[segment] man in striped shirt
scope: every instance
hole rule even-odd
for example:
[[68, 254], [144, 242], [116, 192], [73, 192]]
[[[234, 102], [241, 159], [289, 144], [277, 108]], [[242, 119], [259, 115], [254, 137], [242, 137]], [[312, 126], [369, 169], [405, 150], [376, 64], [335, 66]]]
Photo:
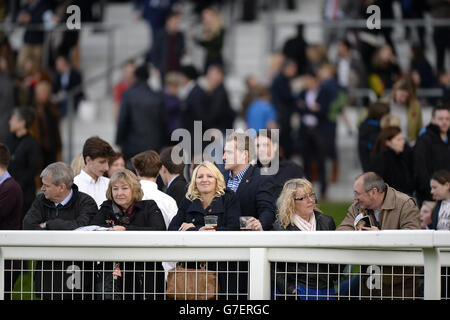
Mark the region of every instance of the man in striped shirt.
[[235, 192], [240, 202], [242, 216], [253, 216], [254, 218], [249, 220], [247, 226], [255, 231], [270, 230], [275, 219], [275, 200], [273, 197], [272, 189], [273, 185], [268, 176], [261, 176], [259, 168], [250, 164], [255, 154], [254, 149], [254, 143], [247, 134], [241, 133], [235, 133], [227, 137], [224, 150], [225, 172], [224, 177], [226, 181], [227, 187]]

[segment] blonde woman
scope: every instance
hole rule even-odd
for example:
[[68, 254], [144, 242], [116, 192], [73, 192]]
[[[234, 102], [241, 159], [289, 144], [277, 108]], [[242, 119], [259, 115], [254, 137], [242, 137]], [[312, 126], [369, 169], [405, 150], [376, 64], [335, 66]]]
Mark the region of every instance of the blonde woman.
[[[240, 210], [239, 202], [233, 191], [226, 189], [225, 181], [222, 174], [213, 163], [206, 161], [200, 164], [194, 169], [191, 182], [185, 197], [181, 202], [177, 214], [172, 220], [167, 230], [178, 231], [226, 231], [239, 230], [240, 226], [239, 222]], [[237, 299], [237, 282], [246, 280], [238, 279], [236, 262], [208, 262], [205, 267], [209, 270], [218, 271], [219, 286], [219, 295], [226, 295], [228, 299]], [[205, 219], [209, 216], [217, 216], [217, 230], [205, 225]], [[187, 263], [188, 268], [199, 268], [199, 264], [195, 262]]]
[[[186, 196], [180, 204], [177, 215], [172, 220], [168, 229], [174, 231], [210, 231], [215, 230], [219, 231], [228, 230], [239, 230], [239, 223], [240, 209], [239, 202], [234, 193], [226, 188], [225, 182], [222, 174], [216, 166], [212, 162], [205, 161], [196, 167], [193, 172], [192, 179], [187, 191]], [[212, 229], [209, 227], [205, 226], [205, 216], [212, 215], [217, 216], [217, 229]]]
[[277, 201], [277, 206], [278, 210], [277, 219], [274, 224], [274, 231], [283, 231], [287, 230], [294, 231], [308, 231], [331, 230], [335, 230], [335, 224], [333, 218], [320, 212], [316, 205], [316, 196], [311, 183], [306, 179], [301, 178], [297, 179], [292, 179], [287, 181], [284, 186], [280, 196]]
[[[302, 178], [300, 179], [292, 179], [286, 182], [284, 186], [281, 194], [277, 201], [277, 206], [278, 210], [277, 219], [274, 224], [274, 231], [311, 231], [334, 230], [336, 227], [333, 218], [320, 212], [316, 205], [316, 198], [312, 184], [307, 180]], [[326, 265], [298, 263], [276, 263], [276, 292], [277, 298], [281, 298], [280, 294], [284, 295], [282, 298], [296, 297], [302, 300], [330, 300], [334, 299], [334, 294], [333, 281], [337, 279], [333, 274], [337, 273], [337, 265]]]

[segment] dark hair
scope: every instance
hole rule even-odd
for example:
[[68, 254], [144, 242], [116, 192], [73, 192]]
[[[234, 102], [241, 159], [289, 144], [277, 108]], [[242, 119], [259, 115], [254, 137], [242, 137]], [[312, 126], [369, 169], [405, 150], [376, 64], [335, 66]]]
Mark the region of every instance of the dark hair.
[[443, 185], [448, 182], [450, 182], [450, 171], [446, 170], [447, 169], [444, 169], [434, 172], [431, 178], [432, 180], [436, 180], [439, 183]]
[[450, 103], [445, 103], [447, 104], [438, 104], [433, 107], [432, 112], [432, 117], [434, 117], [436, 112], [437, 111], [442, 110], [446, 110], [450, 112]]
[[119, 152], [115, 152], [110, 158], [109, 156], [109, 160], [108, 163], [110, 167], [114, 162], [120, 158], [124, 159], [125, 162], [125, 159], [123, 153]]
[[0, 167], [8, 169], [10, 158], [10, 152], [8, 147], [4, 144], [0, 143]]
[[199, 74], [195, 66], [191, 65], [185, 65], [180, 67], [180, 73], [189, 79], [194, 80], [195, 80], [198, 78]]
[[100, 157], [103, 158], [108, 158], [113, 157], [115, 153], [110, 144], [103, 140], [97, 136], [89, 138], [85, 141], [82, 152], [85, 163], [88, 156], [93, 160]]
[[136, 80], [140, 82], [141, 81], [146, 81], [149, 79], [150, 75], [149, 74], [148, 67], [146, 64], [140, 65], [142, 66], [137, 67], [134, 73]]
[[377, 101], [378, 102], [371, 103], [368, 109], [368, 114], [367, 118], [370, 119], [381, 120], [382, 117], [390, 112], [390, 108], [389, 104]]
[[176, 164], [172, 161], [171, 152], [172, 154], [173, 147], [167, 147], [162, 150], [160, 154], [160, 158], [162, 165], [164, 165], [171, 175], [172, 174], [183, 174], [185, 165], [184, 163]]
[[161, 170], [162, 163], [158, 154], [158, 153], [152, 150], [147, 150], [149, 151], [142, 152], [138, 154], [131, 158], [131, 162], [136, 171], [139, 175], [143, 177], [147, 177], [156, 178], [158, 175], [160, 168]]
[[68, 56], [64, 54], [60, 54], [62, 53], [58, 54], [58, 55], [55, 60], [58, 59], [62, 59], [68, 64], [70, 64], [70, 60]]
[[353, 48], [352, 47], [352, 44], [346, 39], [342, 39], [338, 42], [340, 43], [347, 47], [349, 49]]
[[26, 129], [29, 129], [33, 123], [35, 119], [35, 110], [31, 107], [26, 107], [22, 106], [24, 107], [19, 107], [14, 109], [12, 114], [15, 115], [21, 120], [25, 121], [25, 125]]
[[388, 150], [388, 148], [386, 145], [386, 141], [393, 139], [394, 137], [400, 133], [401, 133], [401, 129], [398, 127], [392, 126], [384, 128], [380, 132], [376, 140], [375, 145], [372, 151], [372, 155], [382, 153]]
[[223, 76], [225, 73], [224, 65], [220, 63], [214, 63], [209, 65], [207, 71], [214, 68], [218, 70]]
[[281, 159], [285, 159], [285, 155], [284, 151], [279, 142], [279, 130], [277, 134], [273, 129], [268, 129], [266, 130], [266, 134], [263, 134], [263, 130], [262, 132], [260, 128], [260, 130], [258, 130], [257, 137], [264, 136], [262, 137], [267, 137], [273, 143], [272, 136], [277, 140], [278, 140], [278, 148], [279, 158]]

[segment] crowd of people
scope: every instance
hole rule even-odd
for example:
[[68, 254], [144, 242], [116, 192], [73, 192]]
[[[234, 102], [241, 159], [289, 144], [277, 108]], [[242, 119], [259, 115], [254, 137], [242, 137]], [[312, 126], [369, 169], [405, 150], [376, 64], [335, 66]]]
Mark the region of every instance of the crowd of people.
[[[82, 83], [82, 77], [76, 66], [76, 40], [70, 47], [56, 48], [53, 73], [44, 71], [39, 63], [41, 51], [26, 41], [43, 36], [31, 30], [13, 68], [7, 54], [0, 55], [0, 81], [5, 82], [1, 116], [8, 115], [0, 125], [0, 229], [25, 230], [74, 230], [92, 225], [99, 230], [119, 231], [134, 230], [205, 231], [240, 230], [239, 216], [251, 216], [245, 228], [254, 231], [387, 230], [398, 229], [423, 229], [450, 230], [450, 109], [449, 102], [450, 76], [439, 59], [434, 71], [419, 44], [413, 47], [411, 64], [406, 73], [401, 70], [390, 36], [383, 30], [386, 43], [372, 50], [354, 39], [338, 39], [337, 57], [329, 57], [324, 45], [307, 43], [303, 36], [304, 25], [297, 26], [297, 36], [286, 41], [279, 53], [274, 55], [274, 66], [268, 79], [246, 78], [247, 89], [238, 114], [233, 108], [226, 88], [227, 64], [222, 52], [226, 30], [217, 8], [206, 7], [201, 10], [202, 32], [201, 36], [191, 35], [180, 30], [181, 15], [173, 1], [165, 1], [164, 15], [145, 7], [152, 1], [134, 2], [149, 22], [153, 41], [143, 66], [129, 60], [124, 67], [124, 79], [114, 87], [114, 117], [117, 122], [116, 151], [109, 143], [97, 136], [86, 139], [81, 153], [73, 159], [70, 166], [62, 161], [59, 119], [67, 114], [69, 103], [65, 94]], [[352, 89], [367, 87], [378, 93], [378, 100], [370, 104], [359, 120], [357, 147], [362, 169], [353, 186], [354, 201], [340, 224], [318, 208], [318, 202], [327, 199], [327, 185], [338, 180], [339, 163], [336, 141], [336, 123], [346, 106], [353, 102]], [[276, 295], [289, 294], [303, 298], [309, 297], [334, 298], [333, 276], [316, 276], [328, 267], [278, 262], [276, 270], [287, 272], [307, 270], [315, 275], [289, 277], [274, 275]], [[219, 273], [220, 292], [237, 298], [246, 297], [249, 265], [244, 262], [231, 262], [207, 265]], [[134, 290], [149, 299], [164, 291], [164, 277], [148, 278], [143, 273], [134, 284], [130, 277], [123, 285], [124, 291]], [[93, 265], [91, 271], [111, 280], [84, 284], [94, 292], [114, 283], [122, 276], [112, 278], [105, 269], [133, 270], [128, 264], [108, 263], [101, 267]], [[181, 62], [185, 51], [185, 37], [189, 37], [206, 51], [202, 69]], [[28, 0], [17, 20], [26, 24], [35, 16], [42, 20], [49, 4], [44, 1]], [[225, 136], [220, 147], [223, 157], [214, 163], [203, 159], [205, 132], [211, 129], [213, 143]], [[183, 152], [184, 164], [174, 161], [174, 153], [180, 153], [171, 137], [178, 128], [186, 129], [191, 138]], [[39, 291], [65, 293], [64, 281], [55, 289], [51, 272], [44, 272], [37, 278]], [[417, 89], [422, 87], [440, 87], [444, 95], [425, 101], [417, 96]], [[237, 116], [244, 119], [248, 129], [255, 129], [256, 135], [238, 132], [224, 136], [227, 129], [232, 129]], [[340, 296], [355, 295], [361, 284], [358, 278], [346, 282], [339, 288]], [[149, 85], [150, 68], [158, 70], [163, 89], [159, 91]], [[169, 271], [170, 263], [145, 264], [145, 270]], [[422, 113], [425, 104], [433, 104], [431, 122], [424, 125]], [[213, 230], [204, 223], [208, 215], [218, 216], [217, 226]], [[412, 277], [405, 290], [419, 290], [420, 286]], [[326, 170], [327, 159], [331, 159], [333, 171], [330, 180]], [[263, 174], [274, 163], [279, 167], [274, 174]], [[10, 69], [16, 69], [22, 76], [13, 80]], [[311, 183], [320, 181], [320, 190], [316, 194]], [[297, 127], [291, 120], [296, 113], [301, 117]], [[2, 51], [8, 53], [7, 37], [3, 39]], [[397, 283], [387, 282], [385, 288], [397, 289]], [[81, 93], [75, 97], [74, 109], [83, 97]], [[292, 160], [298, 155], [302, 160], [302, 165]], [[201, 122], [201, 130], [197, 133], [196, 120]], [[141, 287], [144, 278], [152, 285]], [[444, 283], [441, 289], [446, 293], [449, 287]], [[199, 138], [201, 155], [197, 153]]]
[[[278, 146], [269, 136], [258, 135], [255, 142], [248, 134], [236, 132], [226, 137], [223, 156], [224, 168], [209, 161], [192, 164], [186, 181], [184, 164], [174, 164], [174, 147], [166, 147], [160, 154], [154, 150], [147, 150], [131, 157], [132, 168], [127, 169], [122, 155], [115, 152], [107, 142], [98, 137], [91, 137], [85, 141], [82, 154], [83, 163], [81, 170], [78, 161], [73, 162], [73, 168], [62, 162], [51, 163], [39, 174], [42, 181], [41, 190], [22, 219], [23, 193], [20, 186], [9, 173], [10, 154], [7, 146], [0, 143], [0, 203], [2, 210], [1, 229], [24, 230], [87, 230], [124, 231], [128, 230], [157, 231], [240, 231], [240, 216], [247, 216], [245, 230], [258, 231], [382, 230], [421, 229], [450, 230], [450, 171], [444, 169], [433, 172], [429, 184], [435, 205], [425, 202], [421, 211], [413, 197], [394, 188], [375, 172], [365, 172], [358, 176], [353, 185], [354, 201], [344, 219], [337, 227], [333, 218], [319, 209], [318, 198], [310, 181], [304, 177], [301, 168], [294, 163], [280, 165], [276, 175], [265, 175], [260, 172], [266, 168], [261, 164], [276, 161]], [[323, 299], [335, 299], [334, 283], [337, 279], [337, 265], [276, 264], [276, 297], [284, 295], [308, 299], [312, 297]], [[218, 271], [221, 297], [240, 299], [247, 296], [248, 262], [229, 262], [225, 263], [209, 263], [207, 268]], [[164, 291], [164, 270], [168, 271], [175, 266], [168, 263], [156, 263], [145, 268], [156, 272], [160, 275], [153, 280], [146, 274], [138, 278], [137, 283], [120, 282], [121, 291], [110, 298], [117, 299], [130, 298], [125, 293], [136, 292], [146, 299], [160, 298]], [[103, 280], [85, 284], [85, 288], [94, 288], [93, 292], [105, 292], [110, 286], [116, 288], [117, 279], [111, 280], [106, 270], [134, 270], [131, 266], [108, 262], [101, 266], [93, 266], [91, 272], [105, 275]], [[36, 285], [43, 299], [49, 298], [48, 292], [53, 292], [53, 297], [64, 297], [65, 286], [55, 288], [52, 272], [40, 271]], [[387, 280], [385, 286], [392, 289], [394, 295], [421, 296], [421, 284], [408, 276], [406, 287]], [[341, 282], [338, 295], [354, 297], [360, 289], [360, 277]], [[212, 227], [205, 223], [208, 216], [217, 216], [217, 225]], [[143, 276], [153, 283], [149, 286], [142, 287]], [[251, 158], [252, 148], [256, 148], [257, 159]], [[39, 270], [52, 270], [50, 265], [42, 265]], [[300, 276], [291, 275], [292, 270], [298, 270]], [[399, 129], [395, 127], [394, 136], [398, 135]], [[443, 293], [449, 288], [444, 282]], [[74, 169], [80, 172], [74, 176]], [[305, 270], [309, 271], [308, 276], [304, 275]], [[55, 290], [62, 295], [54, 295]], [[284, 272], [290, 274], [286, 279]], [[10, 279], [16, 280], [17, 274]]]

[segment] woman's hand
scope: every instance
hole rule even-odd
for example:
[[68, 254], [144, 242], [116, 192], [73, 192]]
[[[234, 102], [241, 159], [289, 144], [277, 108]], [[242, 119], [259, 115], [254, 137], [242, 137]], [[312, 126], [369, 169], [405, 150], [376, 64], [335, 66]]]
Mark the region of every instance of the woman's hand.
[[108, 231], [126, 231], [126, 228], [122, 226], [116, 226], [109, 228]]
[[195, 227], [195, 225], [191, 223], [183, 223], [179, 229], [177, 230], [180, 231], [185, 231], [191, 228]]

